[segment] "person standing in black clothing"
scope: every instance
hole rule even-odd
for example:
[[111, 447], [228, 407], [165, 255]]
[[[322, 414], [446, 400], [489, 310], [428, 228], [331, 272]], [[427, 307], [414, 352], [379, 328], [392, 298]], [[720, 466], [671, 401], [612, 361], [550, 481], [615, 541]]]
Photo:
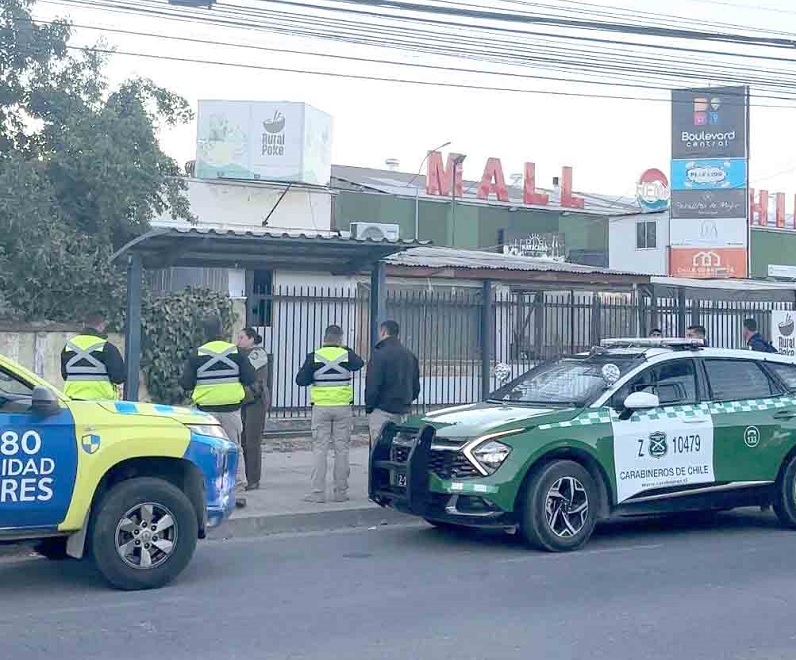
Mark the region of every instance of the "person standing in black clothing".
[[768, 341], [764, 338], [758, 330], [758, 325], [755, 319], [751, 318], [747, 318], [743, 324], [743, 338], [750, 350], [754, 351], [772, 353], [778, 353], [777, 349]]
[[701, 339], [704, 347], [707, 347], [708, 345], [706, 338], [706, 330], [704, 326], [700, 325], [693, 325], [688, 327], [686, 333], [686, 338]]
[[380, 325], [380, 341], [375, 347], [367, 368], [366, 379], [365, 401], [371, 444], [377, 440], [384, 425], [390, 422], [400, 422], [409, 411], [413, 402], [417, 399], [420, 393], [419, 363], [415, 355], [401, 344], [399, 337], [401, 327], [394, 321], [388, 320]]
[[65, 382], [64, 393], [71, 398], [77, 400], [114, 400], [118, 398], [118, 386], [126, 381], [126, 370], [124, 361], [118, 348], [107, 339], [107, 323], [101, 313], [92, 313], [86, 320], [86, 326], [82, 332], [68, 341], [61, 352], [61, 375]]

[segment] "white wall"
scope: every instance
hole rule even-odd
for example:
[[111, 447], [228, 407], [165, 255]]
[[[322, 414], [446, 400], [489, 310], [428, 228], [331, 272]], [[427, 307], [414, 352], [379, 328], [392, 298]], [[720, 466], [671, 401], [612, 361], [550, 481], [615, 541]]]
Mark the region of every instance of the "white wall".
[[[193, 213], [198, 219], [198, 226], [222, 229], [263, 229], [262, 223], [277, 203], [287, 184], [257, 183], [192, 179], [187, 179], [188, 189], [186, 193]], [[331, 227], [332, 210], [334, 197], [331, 191], [296, 186], [289, 190], [273, 212], [265, 228], [278, 231], [328, 232]], [[177, 224], [184, 226], [184, 221], [174, 219], [167, 213], [153, 219], [152, 226], [160, 226]]]
[[[656, 275], [668, 275], [669, 218], [668, 213], [654, 213], [612, 218], [609, 222], [609, 268], [627, 272]], [[649, 221], [655, 219], [657, 226], [657, 249], [636, 249], [636, 223], [642, 220]]]

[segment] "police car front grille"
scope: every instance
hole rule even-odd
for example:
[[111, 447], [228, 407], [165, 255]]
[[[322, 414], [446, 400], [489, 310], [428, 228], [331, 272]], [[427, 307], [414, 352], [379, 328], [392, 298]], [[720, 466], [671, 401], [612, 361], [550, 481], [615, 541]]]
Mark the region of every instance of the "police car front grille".
[[455, 479], [481, 476], [478, 471], [466, 458], [462, 453], [449, 451], [431, 451], [429, 459], [429, 470], [442, 479]]
[[412, 447], [402, 446], [397, 446], [393, 445], [391, 449], [391, 461], [398, 463], [405, 463], [408, 459], [409, 453]]

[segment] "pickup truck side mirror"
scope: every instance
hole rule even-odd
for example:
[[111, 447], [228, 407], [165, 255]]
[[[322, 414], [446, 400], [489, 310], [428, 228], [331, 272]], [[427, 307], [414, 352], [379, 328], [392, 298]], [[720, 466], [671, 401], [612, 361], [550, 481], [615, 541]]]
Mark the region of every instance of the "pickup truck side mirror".
[[43, 416], [48, 417], [54, 415], [60, 411], [60, 407], [58, 399], [54, 392], [49, 388], [42, 386], [36, 386], [33, 390], [32, 394], [31, 407], [33, 411]]

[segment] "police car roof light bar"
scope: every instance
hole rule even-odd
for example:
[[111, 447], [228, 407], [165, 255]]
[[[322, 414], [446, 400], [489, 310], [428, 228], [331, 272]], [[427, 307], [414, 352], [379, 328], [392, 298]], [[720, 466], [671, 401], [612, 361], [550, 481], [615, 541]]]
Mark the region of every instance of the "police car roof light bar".
[[602, 340], [600, 345], [604, 348], [666, 348], [676, 350], [696, 350], [704, 347], [704, 340], [693, 338], [616, 338]]

